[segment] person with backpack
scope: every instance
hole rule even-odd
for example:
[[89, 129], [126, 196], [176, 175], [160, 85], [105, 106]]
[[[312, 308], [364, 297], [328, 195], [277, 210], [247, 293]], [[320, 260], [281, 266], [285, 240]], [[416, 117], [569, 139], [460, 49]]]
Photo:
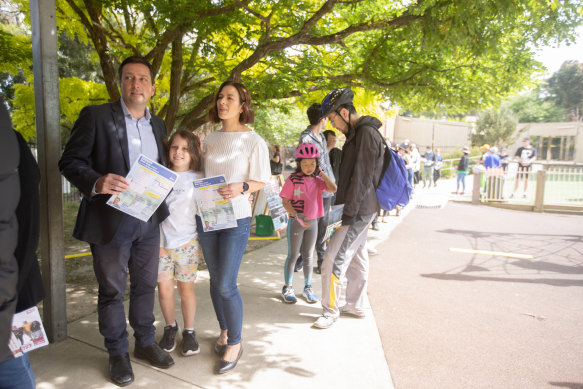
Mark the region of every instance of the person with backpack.
[[[336, 201], [336, 205], [343, 204], [342, 225], [333, 234], [325, 254], [322, 266], [322, 314], [312, 326], [321, 329], [330, 328], [341, 314], [359, 318], [365, 317], [363, 304], [366, 294], [369, 265], [369, 260], [366, 245], [368, 228], [378, 210], [378, 204], [376, 192], [383, 170], [386, 143], [378, 130], [382, 123], [378, 119], [368, 116], [359, 116], [353, 104], [354, 92], [348, 87], [332, 90], [323, 100], [321, 109], [322, 117], [327, 117], [335, 128], [347, 136], [343, 149]], [[345, 275], [347, 280], [346, 295], [346, 305], [338, 307], [342, 286], [340, 281]]]

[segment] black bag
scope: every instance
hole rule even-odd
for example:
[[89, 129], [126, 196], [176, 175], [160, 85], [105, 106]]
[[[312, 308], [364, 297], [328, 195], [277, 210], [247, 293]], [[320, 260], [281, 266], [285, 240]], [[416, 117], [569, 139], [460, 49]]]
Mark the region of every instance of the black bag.
[[282, 174], [282, 163], [277, 163], [271, 160], [270, 159], [271, 173], [273, 175], [278, 175]]

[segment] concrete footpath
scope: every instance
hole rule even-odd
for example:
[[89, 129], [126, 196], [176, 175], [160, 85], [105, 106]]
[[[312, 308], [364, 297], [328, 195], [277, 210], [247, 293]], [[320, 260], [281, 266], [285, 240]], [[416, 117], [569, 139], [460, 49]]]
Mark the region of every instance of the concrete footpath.
[[[369, 246], [379, 252], [370, 257], [371, 267], [366, 319], [340, 318], [330, 329], [320, 330], [310, 327], [321, 313], [321, 304], [307, 304], [301, 297], [296, 305], [283, 304], [280, 297], [287, 246], [285, 238], [244, 255], [238, 283], [244, 300], [243, 356], [235, 370], [223, 376], [213, 374], [217, 359], [213, 351], [218, 329], [209, 294], [208, 272], [200, 271], [196, 286], [198, 306], [195, 326], [202, 353], [184, 358], [176, 350], [172, 354], [177, 364], [168, 370], [161, 370], [133, 357], [133, 337], [130, 351], [136, 380], [130, 387], [215, 388], [407, 388], [464, 388], [583, 387], [582, 340], [577, 335], [583, 322], [583, 259], [583, 229], [580, 217], [529, 213], [447, 202], [461, 197], [449, 194], [455, 187], [455, 180], [441, 180], [437, 188], [418, 189], [410, 205], [397, 217], [393, 214], [379, 224], [380, 231], [369, 231]], [[107, 369], [108, 357], [97, 327], [97, 314], [90, 314], [69, 324], [69, 336], [66, 340], [31, 353], [30, 357], [39, 389], [60, 388], [116, 388], [109, 380]], [[535, 254], [534, 260], [521, 260], [497, 256], [450, 252], [449, 247]], [[294, 288], [299, 293], [303, 288], [303, 273], [294, 273]], [[161, 311], [156, 303], [157, 339], [162, 336]], [[320, 276], [314, 273], [313, 286], [320, 296]]]
[[[172, 354], [176, 364], [168, 370], [158, 369], [133, 356], [133, 338], [130, 326], [130, 352], [135, 379], [131, 387], [204, 388], [296, 388], [300, 387], [323, 388], [394, 388], [382, 346], [373, 311], [367, 306], [365, 319], [341, 318], [328, 330], [315, 329], [310, 326], [321, 314], [321, 303], [309, 304], [300, 296], [303, 289], [303, 272], [295, 273], [293, 284], [300, 301], [293, 305], [283, 304], [280, 294], [283, 284], [283, 266], [287, 253], [287, 240], [283, 239], [245, 254], [238, 280], [244, 304], [243, 337], [244, 353], [237, 367], [231, 373], [221, 376], [213, 374], [218, 359], [213, 350], [219, 330], [210, 298], [208, 272], [200, 271], [196, 282], [197, 306], [195, 328], [201, 349], [200, 355], [182, 357], [177, 349]], [[68, 324], [68, 339], [32, 352], [30, 358], [39, 389], [64, 388], [115, 388], [108, 375], [108, 356], [98, 329], [97, 314], [93, 313]], [[385, 239], [403, 217], [390, 217], [387, 224], [382, 222], [380, 231], [370, 231], [370, 245], [374, 246]], [[164, 322], [157, 301], [155, 307], [157, 340], [162, 336]], [[321, 295], [320, 275], [313, 274], [313, 288]], [[180, 304], [177, 303], [177, 320], [181, 326]]]

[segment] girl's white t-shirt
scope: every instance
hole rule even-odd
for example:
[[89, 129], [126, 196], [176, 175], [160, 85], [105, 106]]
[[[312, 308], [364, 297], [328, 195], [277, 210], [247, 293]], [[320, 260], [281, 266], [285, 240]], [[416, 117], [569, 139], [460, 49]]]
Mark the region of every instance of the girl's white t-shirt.
[[193, 183], [194, 180], [204, 178], [203, 172], [197, 172], [191, 170], [184, 172], [177, 172], [178, 178], [173, 189], [165, 200], [170, 213], [168, 217], [160, 224], [160, 246], [169, 249], [177, 248], [187, 243], [191, 240], [197, 237], [196, 221], [195, 219], [198, 209], [195, 198], [195, 189]]

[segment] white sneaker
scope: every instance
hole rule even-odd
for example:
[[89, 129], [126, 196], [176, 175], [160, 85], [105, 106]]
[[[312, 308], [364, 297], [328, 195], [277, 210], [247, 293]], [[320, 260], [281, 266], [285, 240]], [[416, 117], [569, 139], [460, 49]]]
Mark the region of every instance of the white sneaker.
[[336, 319], [332, 316], [321, 315], [316, 321], [313, 325], [313, 327], [322, 329], [326, 329], [331, 327], [334, 323]]
[[367, 247], [367, 250], [369, 254], [373, 254], [373, 255], [378, 253], [378, 250], [375, 249], [371, 247]]
[[352, 309], [347, 308], [346, 306], [343, 306], [339, 308], [341, 317], [342, 316], [348, 316], [360, 319], [366, 318], [366, 314]]

